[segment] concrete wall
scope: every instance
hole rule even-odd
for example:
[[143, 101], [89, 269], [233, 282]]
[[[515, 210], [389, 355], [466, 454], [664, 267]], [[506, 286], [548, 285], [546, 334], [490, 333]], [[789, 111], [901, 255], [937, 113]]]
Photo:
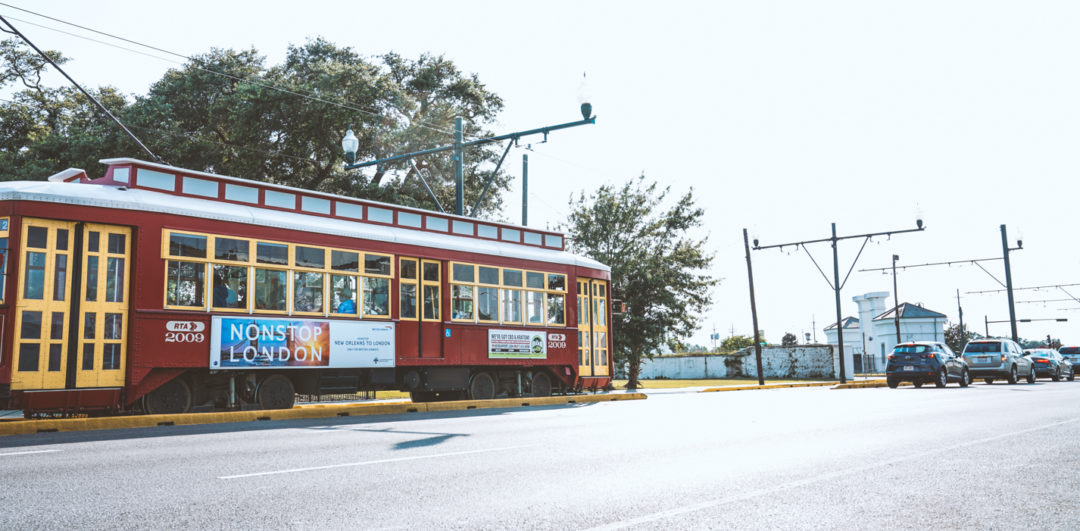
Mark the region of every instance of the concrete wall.
[[[652, 360], [642, 360], [640, 378], [695, 379], [757, 377], [755, 354], [752, 347], [730, 355], [702, 355], [657, 357]], [[762, 348], [762, 364], [765, 378], [815, 378], [828, 379], [837, 378], [839, 374], [839, 361], [832, 345], [800, 345], [793, 347], [767, 346]]]

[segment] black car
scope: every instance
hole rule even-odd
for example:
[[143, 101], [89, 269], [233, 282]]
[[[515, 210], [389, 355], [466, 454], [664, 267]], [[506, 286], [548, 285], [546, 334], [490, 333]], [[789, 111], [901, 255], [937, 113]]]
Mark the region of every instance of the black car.
[[1071, 361], [1063, 357], [1057, 350], [1049, 348], [1037, 348], [1033, 349], [1025, 349], [1023, 352], [1033, 360], [1036, 373], [1039, 377], [1048, 377], [1056, 382], [1066, 377], [1069, 381], [1075, 380], [1075, 372]]
[[962, 357], [955, 355], [946, 344], [935, 342], [908, 342], [897, 345], [889, 356], [886, 372], [887, 385], [891, 388], [895, 388], [903, 381], [911, 381], [917, 389], [925, 383], [933, 382], [936, 387], [945, 387], [948, 382], [958, 382], [961, 387], [966, 387], [973, 381], [967, 363]]

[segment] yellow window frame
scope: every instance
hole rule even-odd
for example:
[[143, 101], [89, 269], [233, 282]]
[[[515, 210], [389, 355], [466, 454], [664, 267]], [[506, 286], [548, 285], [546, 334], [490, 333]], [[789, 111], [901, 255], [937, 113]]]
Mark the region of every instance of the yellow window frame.
[[[361, 307], [360, 308], [363, 318], [390, 319], [393, 314], [394, 305], [392, 276], [374, 275], [360, 275], [363, 282], [359, 303]], [[387, 314], [373, 314], [367, 313], [363, 303], [363, 294], [367, 284], [370, 279], [378, 279], [387, 281]]]
[[[419, 321], [422, 313], [422, 291], [420, 287], [420, 278], [422, 277], [421, 260], [417, 258], [398, 257], [396, 272], [398, 279], [398, 319], [404, 321]], [[416, 315], [413, 317], [405, 317], [400, 314], [402, 306], [401, 301], [404, 291], [402, 286], [409, 285], [414, 286], [415, 303], [414, 303]], [[416, 273], [416, 278], [407, 278], [402, 275], [403, 262], [413, 262]]]
[[[391, 279], [395, 277], [394, 266], [394, 255], [386, 253], [361, 251], [351, 251], [360, 253], [362, 262], [359, 267], [359, 274], [367, 277], [380, 278], [386, 278]], [[381, 257], [389, 259], [390, 265], [390, 274], [370, 273], [367, 272], [365, 266], [367, 256], [372, 256]]]
[[[443, 267], [442, 262], [437, 260], [427, 260], [421, 259], [418, 274], [420, 284], [418, 295], [418, 313], [422, 321], [427, 322], [441, 322], [443, 314], [442, 282], [441, 282]], [[428, 287], [434, 287], [438, 298], [438, 301], [436, 306], [437, 314], [434, 318], [427, 317], [425, 313], [426, 303], [426, 292]], [[425, 278], [425, 264], [433, 264], [438, 275], [435, 280], [429, 280]]]
[[[210, 296], [206, 301], [212, 311], [232, 313], [251, 313], [254, 307], [253, 296], [253, 290], [254, 268], [243, 263], [237, 263], [226, 261], [211, 261], [207, 270], [208, 274], [206, 284]], [[243, 267], [246, 271], [246, 276], [244, 300], [247, 302], [243, 308], [222, 307], [218, 307], [214, 305], [213, 297], [214, 269], [215, 265], [220, 265], [224, 267]]]
[[[477, 278], [477, 265], [468, 263], [451, 261], [449, 264], [449, 273], [450, 295], [451, 299], [450, 304], [450, 313], [451, 321], [458, 322], [476, 322], [477, 312], [476, 304], [477, 286], [476, 282]], [[455, 286], [468, 286], [472, 291], [470, 317], [458, 317], [454, 307], [455, 296], [454, 289]], [[472, 280], [468, 282], [455, 280], [455, 271], [459, 266], [471, 268], [472, 274]]]
[[[328, 273], [326, 280], [328, 288], [327, 295], [324, 297], [327, 302], [329, 315], [339, 317], [358, 318], [361, 316], [362, 292], [362, 279], [358, 274], [341, 270], [333, 270]], [[352, 313], [339, 313], [332, 303], [333, 276], [350, 277], [354, 279], [354, 286], [353, 290], [354, 296], [354, 306], [356, 311]]]
[[[289, 278], [288, 307], [292, 315], [319, 316], [327, 316], [328, 298], [327, 296], [328, 272], [324, 270], [293, 268], [289, 268]], [[295, 309], [296, 275], [304, 273], [317, 273], [322, 275], [321, 281], [322, 287], [322, 301], [320, 309], [316, 311], [299, 311]]]

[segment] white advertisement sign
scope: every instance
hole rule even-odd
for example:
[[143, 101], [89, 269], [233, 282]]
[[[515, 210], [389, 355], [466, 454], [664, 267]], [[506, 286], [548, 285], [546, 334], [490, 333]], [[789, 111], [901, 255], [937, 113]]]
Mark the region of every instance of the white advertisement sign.
[[489, 359], [547, 359], [547, 332], [539, 331], [515, 330], [504, 330], [490, 329], [488, 333], [488, 345]]

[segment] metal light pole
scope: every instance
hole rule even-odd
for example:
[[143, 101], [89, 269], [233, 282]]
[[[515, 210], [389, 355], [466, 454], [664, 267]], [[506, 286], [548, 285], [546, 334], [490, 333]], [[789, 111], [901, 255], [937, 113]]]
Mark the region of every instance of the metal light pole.
[[897, 285], [896, 266], [899, 256], [893, 253], [892, 258], [892, 270], [894, 286], [894, 316], [896, 336], [896, 342], [898, 346], [901, 342], [901, 337], [898, 296]]
[[835, 298], [836, 316], [839, 356], [839, 364], [841, 376], [841, 383], [846, 383], [846, 376], [845, 361], [843, 349], [844, 345], [843, 336], [843, 327], [841, 307], [840, 288], [838, 269], [838, 242], [836, 234], [836, 224], [832, 222], [831, 227], [832, 234], [831, 238], [834, 266], [834, 278], [833, 282]]
[[748, 233], [745, 227], [743, 230], [749, 284], [752, 319], [754, 330], [754, 340], [757, 372], [759, 385], [764, 385], [761, 345], [758, 320], [757, 316], [753, 277], [750, 251]]
[[957, 303], [958, 305], [959, 323], [961, 337], [960, 342], [960, 348], [963, 349], [967, 342], [966, 334], [963, 322], [963, 312], [962, 307], [960, 301], [960, 297], [958, 289], [956, 289]]
[[527, 226], [528, 212], [528, 157], [527, 153], [522, 155], [522, 226]]

